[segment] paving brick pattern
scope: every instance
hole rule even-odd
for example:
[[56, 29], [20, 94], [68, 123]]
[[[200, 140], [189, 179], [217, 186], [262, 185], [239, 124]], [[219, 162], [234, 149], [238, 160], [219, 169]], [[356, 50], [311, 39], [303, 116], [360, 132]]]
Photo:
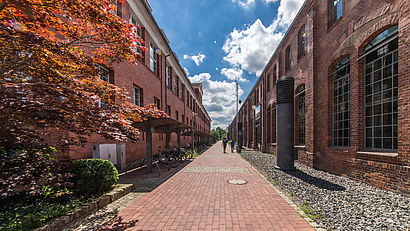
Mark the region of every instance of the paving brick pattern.
[[[299, 216], [295, 210], [251, 168], [252, 167], [236, 153], [223, 154], [221, 144], [217, 143], [178, 173], [150, 193], [146, 194], [118, 214], [122, 222], [135, 222], [135, 225], [126, 230], [299, 230], [314, 230], [309, 223]], [[234, 185], [226, 182], [232, 179], [243, 179], [249, 183], [243, 185]], [[109, 226], [102, 228], [107, 230], [117, 224], [111, 222]], [[189, 171], [189, 169], [202, 169], [202, 171]]]

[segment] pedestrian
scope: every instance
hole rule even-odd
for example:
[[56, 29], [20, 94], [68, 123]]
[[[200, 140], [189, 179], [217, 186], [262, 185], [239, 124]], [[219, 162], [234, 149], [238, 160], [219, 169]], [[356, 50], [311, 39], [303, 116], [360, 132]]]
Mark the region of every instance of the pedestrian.
[[231, 153], [235, 152], [234, 151], [235, 140], [234, 142], [234, 140], [231, 140], [230, 145], [231, 143]]
[[222, 141], [223, 151], [225, 153], [226, 153], [226, 149], [228, 141], [226, 137], [224, 137]]

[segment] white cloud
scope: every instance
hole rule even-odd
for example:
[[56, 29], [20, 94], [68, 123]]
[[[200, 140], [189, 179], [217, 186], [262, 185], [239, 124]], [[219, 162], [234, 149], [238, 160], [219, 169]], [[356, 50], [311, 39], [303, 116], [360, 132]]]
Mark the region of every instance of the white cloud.
[[232, 0], [233, 3], [239, 2], [237, 3], [242, 7], [247, 8], [255, 4], [255, 0]]
[[273, 24], [281, 29], [285, 29], [286, 30], [296, 16], [299, 10], [303, 4], [305, 0], [281, 0], [280, 5], [278, 9], [278, 16], [276, 20], [275, 20]]
[[[284, 35], [284, 33], [292, 21], [303, 4], [304, 0], [281, 0], [278, 10], [277, 18], [269, 26], [265, 27], [259, 18], [252, 25], [248, 25], [244, 30], [237, 29], [235, 28], [228, 36], [223, 48], [227, 55], [223, 59], [228, 62], [234, 67], [243, 69], [252, 74], [260, 75], [263, 69]], [[275, 0], [263, 0], [266, 2], [271, 2]]]
[[[212, 128], [219, 127], [217, 126], [224, 128], [230, 124], [236, 113], [236, 87], [234, 82], [220, 81], [215, 81], [211, 80], [211, 75], [208, 73], [201, 73], [189, 78], [191, 82], [196, 83], [202, 83], [203, 93], [204, 91], [203, 100], [203, 104], [205, 107], [212, 120]], [[240, 87], [238, 93], [240, 97], [243, 93], [243, 91]]]
[[229, 80], [238, 80], [239, 82], [243, 82], [247, 81], [246, 79], [242, 77], [243, 73], [243, 71], [242, 69], [234, 68], [224, 68], [221, 70], [221, 74], [225, 75]]
[[188, 56], [190, 55], [184, 55], [183, 58], [186, 59], [190, 59], [195, 62], [195, 63], [198, 67], [202, 62], [203, 64], [203, 60], [207, 57], [203, 54], [199, 53], [198, 55]]

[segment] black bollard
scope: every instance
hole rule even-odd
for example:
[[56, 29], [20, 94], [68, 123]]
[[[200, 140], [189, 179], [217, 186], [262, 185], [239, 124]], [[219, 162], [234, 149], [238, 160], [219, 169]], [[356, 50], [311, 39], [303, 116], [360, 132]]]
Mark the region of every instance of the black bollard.
[[276, 117], [277, 141], [277, 164], [275, 167], [282, 170], [295, 170], [294, 163], [294, 78], [285, 76], [277, 80], [276, 85], [277, 89], [276, 92], [277, 96]]

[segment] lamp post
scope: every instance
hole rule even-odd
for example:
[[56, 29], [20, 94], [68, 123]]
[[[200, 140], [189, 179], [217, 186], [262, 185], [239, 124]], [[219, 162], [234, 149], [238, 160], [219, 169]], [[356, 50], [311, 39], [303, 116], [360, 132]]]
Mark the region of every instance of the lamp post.
[[194, 152], [194, 146], [195, 148], [194, 143], [194, 139], [195, 141], [194, 137], [195, 125], [196, 114], [197, 113], [193, 112], [192, 111], [193, 123], [192, 137], [191, 142], [192, 152]]

